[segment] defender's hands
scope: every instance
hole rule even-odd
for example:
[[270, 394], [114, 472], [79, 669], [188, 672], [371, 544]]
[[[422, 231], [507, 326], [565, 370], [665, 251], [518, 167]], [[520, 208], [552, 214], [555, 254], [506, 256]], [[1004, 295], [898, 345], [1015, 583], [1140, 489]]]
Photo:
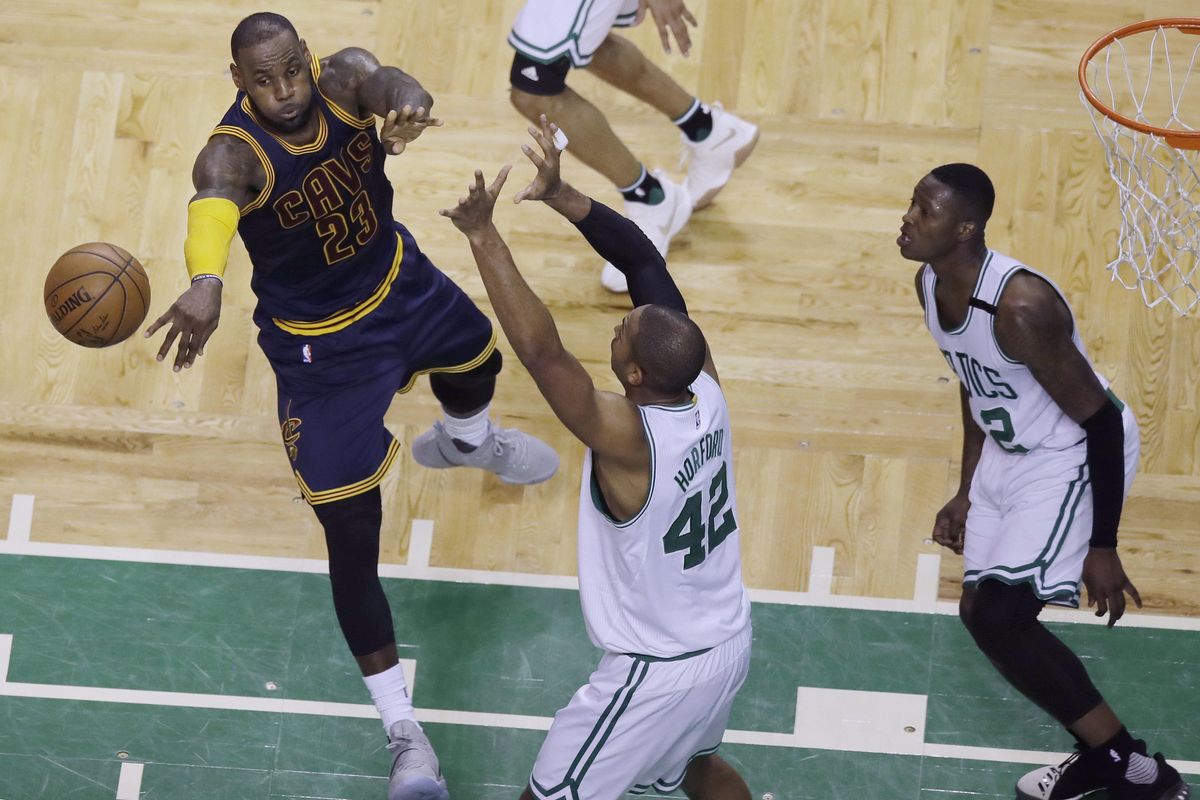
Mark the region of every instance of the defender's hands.
[[388, 112], [380, 131], [380, 139], [387, 152], [393, 155], [398, 155], [404, 151], [408, 143], [416, 139], [428, 127], [437, 127], [443, 124], [442, 120], [426, 116], [426, 108], [418, 106], [415, 110], [411, 105], [405, 105], [398, 111], [394, 109]]
[[641, 24], [648, 9], [658, 29], [664, 51], [670, 55], [670, 34], [673, 33], [681, 52], [685, 57], [689, 55], [691, 44], [690, 36], [685, 21], [695, 28], [699, 24], [685, 4], [684, 0], [639, 0], [639, 6], [634, 24]]
[[542, 156], [538, 155], [530, 145], [523, 144], [521, 150], [537, 168], [537, 174], [531, 183], [515, 195], [513, 203], [519, 203], [525, 200], [550, 200], [561, 190], [562, 184], [560, 174], [561, 152], [553, 142], [559, 127], [549, 122], [544, 114], [540, 117], [540, 129], [530, 126], [528, 131], [541, 148]]
[[492, 215], [496, 200], [513, 165], [504, 165], [490, 186], [485, 186], [482, 170], [475, 170], [475, 183], [470, 187], [468, 196], [460, 199], [455, 208], [439, 210], [439, 214], [449, 218], [459, 230], [470, 239], [492, 228], [493, 224]]
[[965, 536], [965, 527], [967, 515], [970, 507], [970, 501], [967, 493], [960, 493], [947, 502], [937, 514], [935, 520], [932, 535], [933, 540], [938, 544], [948, 548], [957, 554], [962, 555]]
[[1090, 548], [1084, 562], [1082, 579], [1087, 591], [1089, 607], [1096, 606], [1095, 615], [1099, 617], [1109, 614], [1108, 627], [1112, 627], [1123, 615], [1126, 608], [1125, 593], [1129, 594], [1138, 608], [1143, 607], [1140, 595], [1126, 574], [1115, 548]]
[[160, 362], [166, 358], [175, 338], [180, 338], [173, 369], [177, 372], [184, 368], [190, 368], [198, 356], [203, 354], [206, 343], [218, 326], [221, 307], [222, 283], [218, 280], [199, 280], [192, 283], [189, 287], [145, 332], [144, 337], [148, 338], [169, 322], [170, 328], [156, 358]]

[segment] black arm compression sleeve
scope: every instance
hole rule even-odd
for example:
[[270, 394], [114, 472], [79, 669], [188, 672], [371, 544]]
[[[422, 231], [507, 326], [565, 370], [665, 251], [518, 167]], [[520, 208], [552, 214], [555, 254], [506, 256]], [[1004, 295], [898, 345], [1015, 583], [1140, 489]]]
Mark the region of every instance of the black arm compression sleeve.
[[1122, 413], [1111, 400], [1106, 400], [1102, 407], [1081, 425], [1086, 433], [1087, 463], [1093, 492], [1093, 523], [1090, 544], [1095, 547], [1115, 547], [1117, 543], [1117, 531], [1124, 499], [1124, 435]]
[[595, 251], [612, 264], [626, 276], [632, 301], [635, 307], [650, 304], [663, 305], [686, 314], [687, 308], [680, 292], [669, 273], [661, 255], [637, 225], [603, 204], [593, 200], [587, 216], [575, 224]]

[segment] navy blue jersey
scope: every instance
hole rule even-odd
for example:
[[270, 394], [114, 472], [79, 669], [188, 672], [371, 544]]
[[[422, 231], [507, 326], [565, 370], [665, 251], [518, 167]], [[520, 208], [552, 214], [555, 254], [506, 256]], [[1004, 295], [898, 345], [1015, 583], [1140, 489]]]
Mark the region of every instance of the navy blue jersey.
[[241, 209], [239, 232], [254, 266], [251, 284], [259, 303], [254, 316], [260, 327], [273, 324], [290, 333], [308, 336], [337, 331], [368, 314], [382, 303], [400, 267], [400, 255], [392, 212], [393, 190], [384, 172], [385, 152], [376, 134], [374, 118], [361, 119], [331, 102], [319, 90], [320, 63], [314, 56], [311, 65], [314, 86], [313, 101], [319, 127], [316, 137], [309, 145], [292, 145], [261, 127], [245, 92], [240, 92], [212, 135], [232, 135], [250, 144], [263, 164], [267, 180], [259, 195]]

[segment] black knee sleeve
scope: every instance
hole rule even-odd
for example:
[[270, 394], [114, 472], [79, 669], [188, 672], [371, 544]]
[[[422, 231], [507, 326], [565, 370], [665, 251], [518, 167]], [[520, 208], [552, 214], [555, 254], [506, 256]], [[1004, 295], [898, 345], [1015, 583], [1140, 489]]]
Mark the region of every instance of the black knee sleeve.
[[430, 386], [435, 396], [446, 412], [456, 416], [466, 416], [478, 410], [490, 402], [494, 394], [496, 378], [502, 368], [503, 360], [498, 348], [479, 366], [469, 371], [460, 373], [434, 373], [430, 375]]
[[518, 52], [514, 57], [510, 71], [510, 82], [513, 88], [533, 95], [550, 96], [561, 94], [566, 89], [566, 76], [571, 66], [570, 58], [566, 55], [548, 64], [535, 61]]
[[964, 616], [964, 623], [980, 649], [1010, 683], [1064, 726], [1073, 724], [1103, 701], [1078, 657], [1037, 620], [1044, 603], [1037, 598], [1029, 584], [1009, 585], [997, 580], [985, 580], [979, 585], [971, 612]]
[[382, 514], [380, 489], [376, 487], [370, 491], [345, 499], [312, 507], [324, 529], [329, 557], [329, 572], [336, 616], [351, 653], [357, 657], [371, 653], [395, 641], [391, 612], [378, 575], [379, 540]]

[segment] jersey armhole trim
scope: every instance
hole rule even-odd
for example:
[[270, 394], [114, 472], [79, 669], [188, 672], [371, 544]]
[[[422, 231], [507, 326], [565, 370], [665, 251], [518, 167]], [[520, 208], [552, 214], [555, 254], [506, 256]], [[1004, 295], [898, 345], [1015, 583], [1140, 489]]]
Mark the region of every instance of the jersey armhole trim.
[[314, 86], [333, 114], [343, 122], [353, 127], [364, 130], [375, 126], [375, 118], [373, 114], [370, 118], [361, 118], [334, 102], [321, 88], [319, 82], [321, 71], [320, 60], [314, 55], [310, 53], [311, 64]]
[[217, 135], [228, 135], [239, 139], [249, 144], [263, 166], [266, 176], [266, 180], [262, 189], [254, 199], [239, 209], [241, 217], [243, 217], [264, 205], [272, 192], [275, 180], [275, 175], [272, 163], [262, 147], [250, 133], [239, 127], [228, 125], [218, 125], [210, 135], [210, 139]]
[[624, 529], [630, 527], [640, 519], [649, 507], [654, 494], [656, 457], [655, 443], [644, 410], [639, 407], [640, 414], [648, 446], [650, 458], [650, 481], [648, 493], [645, 502], [635, 515], [625, 522], [619, 522], [612, 516], [601, 491], [595, 471], [595, 451], [592, 452], [592, 461], [589, 477], [589, 492], [594, 508], [605, 520], [611, 526], [618, 529]]

